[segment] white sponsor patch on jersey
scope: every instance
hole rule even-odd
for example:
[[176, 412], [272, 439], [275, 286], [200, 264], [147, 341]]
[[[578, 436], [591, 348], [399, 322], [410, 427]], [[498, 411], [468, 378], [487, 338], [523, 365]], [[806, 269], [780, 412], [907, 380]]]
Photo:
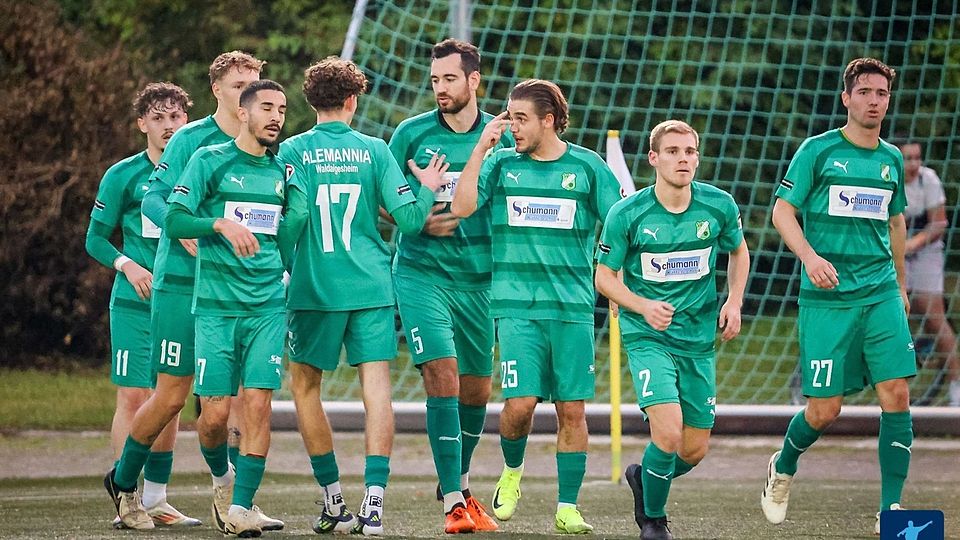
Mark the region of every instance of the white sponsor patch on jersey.
[[144, 238], [159, 239], [161, 234], [161, 229], [145, 215], [141, 213], [141, 236]]
[[224, 218], [230, 219], [243, 225], [252, 232], [272, 235], [276, 235], [282, 209], [281, 205], [226, 201], [224, 208]]
[[459, 172], [449, 172], [449, 171], [443, 174], [444, 183], [435, 191], [435, 202], [452, 202], [457, 183], [461, 173]]
[[530, 227], [572, 230], [577, 209], [577, 204], [575, 200], [559, 198], [541, 197], [507, 196], [506, 200], [507, 204], [508, 225], [516, 227]]
[[889, 216], [888, 208], [892, 195], [892, 191], [883, 189], [853, 186], [834, 185], [830, 186], [828, 210], [828, 214], [832, 216], [863, 218], [881, 220], [887, 220]]
[[713, 246], [706, 248], [665, 253], [641, 253], [642, 276], [646, 281], [664, 282], [698, 280], [710, 274], [709, 261]]

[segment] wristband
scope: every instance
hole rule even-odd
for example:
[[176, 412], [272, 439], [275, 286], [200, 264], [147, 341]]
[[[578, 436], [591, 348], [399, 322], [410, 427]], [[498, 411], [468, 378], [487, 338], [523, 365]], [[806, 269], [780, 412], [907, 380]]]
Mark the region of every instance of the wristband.
[[113, 263], [114, 268], [118, 271], [122, 271], [122, 266], [131, 260], [130, 258], [122, 254], [118, 257], [117, 257]]

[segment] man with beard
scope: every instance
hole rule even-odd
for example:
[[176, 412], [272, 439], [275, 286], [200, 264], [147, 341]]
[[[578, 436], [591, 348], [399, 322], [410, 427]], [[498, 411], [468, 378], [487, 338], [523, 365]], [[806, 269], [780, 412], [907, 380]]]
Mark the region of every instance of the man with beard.
[[[443, 185], [436, 192], [436, 205], [422, 232], [400, 235], [394, 266], [394, 279], [399, 309], [414, 364], [420, 369], [427, 397], [427, 431], [439, 480], [438, 497], [443, 500], [447, 533], [498, 530], [496, 523], [469, 490], [470, 460], [482, 434], [491, 387], [494, 329], [489, 314], [491, 267], [491, 210], [488, 204], [463, 221], [448, 212], [458, 178], [485, 125], [494, 117], [478, 109], [477, 92], [480, 82], [480, 54], [474, 45], [450, 38], [432, 47], [431, 81], [438, 108], [401, 122], [390, 140], [390, 148], [415, 192], [423, 189], [407, 162], [412, 161], [416, 167], [426, 167], [434, 156], [443, 154], [450, 165]], [[512, 138], [506, 133], [495, 147], [512, 146]]]
[[[584, 401], [594, 397], [594, 318], [593, 249], [596, 227], [620, 197], [619, 183], [605, 162], [594, 152], [559, 138], [568, 125], [568, 104], [557, 84], [543, 80], [527, 80], [516, 85], [510, 94], [507, 111], [489, 121], [462, 172], [450, 210], [454, 215], [467, 218], [490, 201], [493, 227], [492, 254], [491, 316], [496, 319], [501, 361], [501, 385], [505, 401], [500, 420], [500, 439], [505, 465], [490, 505], [498, 519], [509, 520], [517, 509], [526, 444], [538, 400], [553, 400], [558, 420], [557, 451], [558, 502], [554, 522], [557, 533], [588, 533], [594, 528], [583, 519], [576, 504], [586, 467], [588, 437]], [[517, 147], [501, 149], [487, 156], [509, 126]]]
[[[173, 134], [187, 122], [187, 111], [192, 103], [187, 93], [174, 83], [149, 83], [135, 98], [133, 104], [139, 129], [146, 135], [147, 149], [115, 164], [104, 174], [91, 215], [86, 242], [87, 252], [104, 266], [116, 268], [117, 273], [110, 300], [111, 380], [117, 387], [117, 402], [111, 430], [111, 441], [115, 459], [119, 459], [123, 444], [130, 431], [134, 416], [156, 385], [156, 364], [151, 361], [150, 305], [154, 263], [161, 229], [141, 212], [141, 204], [151, 174]], [[198, 526], [201, 521], [184, 515], [166, 502], [166, 487], [172, 470], [173, 452], [179, 420], [174, 416], [151, 447], [144, 468], [143, 506], [155, 526]], [[109, 241], [118, 224], [122, 230], [122, 252]], [[125, 527], [118, 515], [113, 526]], [[149, 528], [151, 524], [144, 519], [143, 526]]]
[[261, 515], [253, 506], [253, 499], [262, 479], [269, 445], [272, 392], [281, 386], [285, 326], [283, 272], [277, 233], [285, 201], [284, 168], [268, 148], [276, 142], [284, 122], [286, 101], [282, 86], [268, 79], [252, 82], [240, 95], [240, 132], [236, 140], [204, 148], [194, 154], [174, 188], [165, 227], [170, 238], [198, 238], [200, 242], [192, 311], [195, 316], [197, 372], [194, 389], [196, 395], [208, 398], [203, 411], [210, 408], [216, 417], [225, 418], [229, 411], [230, 401], [242, 383], [243, 433], [231, 501], [225, 522], [224, 532], [242, 537], [261, 536]]

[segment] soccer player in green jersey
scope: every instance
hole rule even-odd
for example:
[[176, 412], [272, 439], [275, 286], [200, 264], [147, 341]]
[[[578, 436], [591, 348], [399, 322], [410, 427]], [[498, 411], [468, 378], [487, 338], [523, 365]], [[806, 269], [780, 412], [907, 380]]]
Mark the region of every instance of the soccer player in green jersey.
[[281, 388], [285, 322], [283, 269], [276, 235], [285, 201], [284, 168], [268, 148], [276, 142], [284, 123], [286, 100], [282, 86], [270, 80], [258, 80], [247, 86], [239, 97], [240, 132], [236, 140], [198, 150], [189, 161], [171, 195], [165, 228], [171, 238], [199, 238], [196, 281], [191, 310], [196, 317], [196, 362], [195, 393], [204, 399], [204, 413], [225, 421], [230, 409], [230, 396], [236, 395], [242, 383], [243, 433], [230, 502], [227, 510], [227, 490], [219, 490], [214, 503], [215, 517], [226, 533], [246, 537], [260, 536], [262, 528], [260, 515], [252, 501], [262, 479], [270, 440], [271, 399], [273, 391]]
[[[767, 519], [776, 524], [785, 520], [790, 488], [800, 455], [810, 447], [839, 414], [844, 395], [856, 393], [868, 384], [875, 388], [881, 409], [878, 450], [881, 480], [880, 510], [898, 509], [909, 466], [913, 436], [907, 379], [916, 374], [915, 355], [907, 321], [908, 302], [905, 287], [905, 197], [903, 156], [897, 148], [880, 139], [881, 124], [888, 108], [895, 71], [876, 59], [862, 58], [850, 61], [843, 74], [841, 99], [848, 112], [846, 126], [806, 139], [799, 148], [777, 190], [772, 220], [787, 246], [802, 262], [798, 325], [803, 392], [808, 398], [806, 407], [791, 420], [781, 450], [772, 455], [760, 504]], [[803, 227], [797, 220], [798, 209], [802, 213]], [[875, 531], [879, 534], [879, 513]]]
[[[140, 409], [135, 417], [116, 468], [105, 476], [104, 484], [117, 506], [124, 506], [118, 512], [122, 519], [128, 514], [133, 522], [140, 513], [138, 505], [127, 505], [123, 497], [130, 498], [136, 490], [137, 479], [149, 454], [149, 447], [167, 423], [179, 414], [191, 389], [195, 370], [194, 335], [191, 306], [194, 284], [196, 240], [175, 241], [161, 231], [155, 266], [151, 312], [151, 350], [155, 361], [159, 361], [156, 390]], [[263, 62], [246, 53], [234, 51], [220, 54], [211, 64], [209, 74], [212, 92], [218, 100], [215, 114], [185, 125], [171, 138], [151, 178], [150, 187], [142, 202], [142, 213], [155, 223], [160, 224], [166, 221], [167, 199], [190, 158], [198, 148], [230, 141], [240, 132], [239, 97], [244, 88], [259, 78]], [[227, 420], [202, 412], [197, 423], [202, 452], [214, 475], [215, 490], [232, 486], [233, 472], [228, 463]], [[263, 516], [263, 529], [274, 530], [284, 527], [281, 521]]]
[[656, 172], [656, 183], [617, 203], [607, 216], [597, 253], [596, 288], [619, 306], [623, 339], [639, 405], [649, 421], [651, 437], [641, 464], [629, 465], [625, 475], [635, 497], [635, 515], [643, 540], [672, 539], [664, 509], [672, 480], [692, 470], [705, 456], [715, 415], [716, 393], [715, 320], [718, 305], [715, 274], [718, 251], [730, 252], [727, 268], [729, 296], [718, 313], [723, 342], [738, 336], [741, 325], [741, 308], [749, 267], [749, 255], [741, 230], [739, 209], [731, 196], [718, 188], [693, 180], [699, 163], [699, 135], [689, 124], [670, 119], [657, 125], [651, 132], [648, 159]]
[[[156, 369], [150, 351], [150, 299], [152, 291], [152, 272], [160, 228], [141, 213], [140, 206], [150, 175], [174, 132], [187, 123], [187, 110], [193, 104], [185, 90], [171, 83], [150, 83], [134, 98], [133, 105], [139, 129], [146, 135], [147, 149], [117, 163], [107, 170], [100, 184], [87, 233], [86, 248], [89, 254], [102, 264], [117, 270], [110, 302], [112, 381], [117, 387], [117, 402], [111, 430], [111, 442], [117, 460], [135, 414], [147, 399], [156, 382]], [[184, 515], [166, 502], [166, 487], [171, 473], [178, 420], [175, 416], [166, 426], [151, 447], [144, 469], [143, 504], [153, 524], [163, 526], [198, 526], [201, 521]], [[109, 241], [117, 226], [122, 228], [122, 245], [120, 250]], [[118, 516], [114, 521], [114, 526], [125, 526]], [[145, 520], [139, 523], [148, 528], [150, 524]]]
[[[427, 396], [427, 428], [446, 516], [445, 530], [449, 533], [497, 530], [497, 525], [469, 489], [469, 464], [482, 432], [490, 393], [493, 362], [494, 328], [489, 314], [491, 267], [491, 219], [489, 203], [463, 221], [448, 212], [458, 177], [486, 124], [494, 117], [479, 110], [476, 93], [480, 83], [480, 53], [474, 45], [450, 38], [433, 46], [430, 77], [438, 108], [401, 122], [390, 140], [390, 148], [415, 192], [421, 187], [406, 161], [412, 160], [420, 167], [426, 167], [435, 154], [442, 153], [450, 165], [445, 182], [435, 194], [435, 210], [421, 234], [404, 234], [398, 241], [394, 277], [399, 309], [414, 362], [420, 369]], [[513, 145], [506, 134], [496, 147]]]
[[[413, 233], [422, 227], [447, 166], [435, 155], [422, 177], [424, 188], [416, 197], [384, 142], [349, 128], [360, 96], [366, 89], [367, 79], [354, 63], [331, 56], [307, 68], [302, 90], [318, 117], [314, 128], [284, 141], [279, 152], [288, 172], [288, 205], [282, 234], [297, 246], [292, 259], [287, 300], [292, 387], [300, 429], [315, 477], [324, 494], [324, 508], [312, 527], [317, 533], [342, 532], [382, 535], [384, 490], [387, 484], [394, 429], [391, 398], [390, 361], [396, 357], [397, 347], [394, 325], [394, 296], [390, 268], [390, 253], [376, 228], [381, 206], [395, 219], [402, 233]], [[358, 368], [366, 416], [365, 496], [356, 517], [347, 510], [342, 495], [331, 430], [321, 402], [322, 372], [336, 370], [344, 347], [348, 364]]]
[[[597, 224], [620, 198], [619, 183], [598, 154], [559, 138], [568, 123], [568, 105], [556, 84], [541, 80], [527, 80], [513, 87], [506, 112], [489, 121], [461, 174], [451, 207], [452, 214], [465, 218], [490, 201], [493, 221], [492, 245], [493, 267], [490, 313], [497, 323], [501, 365], [501, 385], [505, 402], [500, 421], [501, 446], [506, 463], [491, 502], [496, 518], [510, 520], [519, 500], [524, 451], [537, 401], [548, 399], [554, 401], [558, 420], [557, 458], [559, 491], [555, 527], [561, 533], [584, 533], [592, 530], [575, 506], [585, 472], [588, 436], [583, 401], [594, 397], [594, 361], [593, 314], [595, 297], [592, 258]], [[498, 143], [508, 125], [517, 147], [501, 149], [484, 158]]]

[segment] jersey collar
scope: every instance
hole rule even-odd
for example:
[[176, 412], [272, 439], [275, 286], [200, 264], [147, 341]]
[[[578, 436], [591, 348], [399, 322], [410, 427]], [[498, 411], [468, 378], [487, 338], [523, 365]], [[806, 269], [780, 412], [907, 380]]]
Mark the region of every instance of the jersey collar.
[[337, 121], [332, 121], [330, 122], [326, 122], [320, 123], [315, 125], [313, 129], [326, 131], [336, 133], [343, 133], [347, 132], [351, 130], [350, 126], [343, 122]]
[[[446, 129], [451, 132], [456, 133], [450, 125], [446, 121], [443, 115], [438, 108], [436, 112], [437, 119], [439, 124]], [[472, 126], [468, 129], [467, 133], [471, 132], [475, 130], [480, 126], [482, 121], [483, 113], [478, 106], [477, 111], [477, 115], [475, 121]]]

